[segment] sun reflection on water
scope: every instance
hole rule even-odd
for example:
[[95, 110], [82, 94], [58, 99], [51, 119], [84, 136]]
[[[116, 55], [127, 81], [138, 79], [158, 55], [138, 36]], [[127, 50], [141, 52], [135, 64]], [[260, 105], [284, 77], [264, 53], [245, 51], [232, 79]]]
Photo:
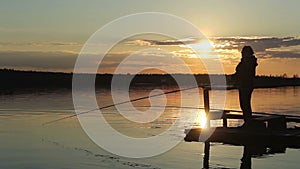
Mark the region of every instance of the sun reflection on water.
[[200, 127], [201, 128], [206, 128], [207, 126], [207, 117], [205, 111], [202, 111], [198, 112], [195, 122], [195, 125]]

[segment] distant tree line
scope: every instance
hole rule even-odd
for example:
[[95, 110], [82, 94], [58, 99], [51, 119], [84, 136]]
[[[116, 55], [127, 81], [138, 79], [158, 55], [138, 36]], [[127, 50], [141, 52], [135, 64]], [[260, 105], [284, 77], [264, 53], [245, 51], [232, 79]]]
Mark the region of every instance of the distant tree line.
[[[59, 89], [72, 89], [72, 73], [49, 72], [31, 71], [22, 71], [11, 69], [0, 69], [0, 76], [1, 80], [0, 87], [0, 93], [11, 93], [15, 91], [25, 90], [29, 89], [34, 90], [44, 89], [48, 90]], [[109, 74], [96, 74], [96, 88], [103, 88], [110, 89], [111, 83], [113, 76], [120, 78], [128, 79], [129, 78], [133, 79], [131, 82], [131, 88], [159, 87], [157, 86], [166, 87], [177, 87], [177, 84], [173, 77], [179, 78], [183, 80], [183, 85], [190, 85], [188, 80], [184, 80], [193, 75], [196, 80], [199, 86], [206, 85], [210, 85], [210, 78], [218, 79], [219, 78], [225, 78], [221, 75], [193, 74], [149, 74], [139, 74], [135, 76], [130, 74], [119, 74], [115, 75]], [[254, 83], [256, 87], [269, 87], [292, 86], [300, 86], [300, 80], [298, 75], [294, 75], [291, 79], [283, 75], [281, 76], [257, 76]], [[232, 75], [226, 75], [225, 77], [228, 85], [234, 85]], [[82, 76], [93, 76], [90, 74], [82, 74]], [[117, 85], [123, 85], [122, 83]]]

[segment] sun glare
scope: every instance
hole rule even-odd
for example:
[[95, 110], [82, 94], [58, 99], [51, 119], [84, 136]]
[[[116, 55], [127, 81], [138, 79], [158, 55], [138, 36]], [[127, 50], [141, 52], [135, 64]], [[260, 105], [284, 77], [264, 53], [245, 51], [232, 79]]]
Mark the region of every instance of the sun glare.
[[198, 113], [196, 121], [196, 125], [199, 125], [201, 129], [202, 128], [206, 128], [207, 127], [206, 123], [207, 125], [207, 117], [205, 112], [203, 111], [202, 111], [198, 112]]
[[202, 52], [212, 51], [213, 47], [211, 43], [212, 42], [205, 40], [207, 41], [201, 41], [197, 44], [196, 44], [200, 50], [204, 51]]
[[213, 50], [213, 43], [208, 40], [203, 40], [199, 41], [200, 42], [194, 44], [190, 44], [189, 46], [196, 50], [198, 50], [198, 52], [209, 52]]
[[213, 55], [214, 55], [214, 43], [208, 40], [202, 40], [197, 43], [193, 44], [186, 45], [197, 53], [196, 55], [194, 54], [193, 53], [194, 57], [209, 57]]

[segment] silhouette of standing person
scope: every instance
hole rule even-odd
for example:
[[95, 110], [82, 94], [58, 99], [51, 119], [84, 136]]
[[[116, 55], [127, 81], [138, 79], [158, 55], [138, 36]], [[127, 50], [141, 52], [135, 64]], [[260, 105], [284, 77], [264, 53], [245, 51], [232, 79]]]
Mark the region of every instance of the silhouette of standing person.
[[254, 88], [253, 84], [254, 78], [256, 73], [257, 59], [254, 55], [254, 53], [253, 49], [249, 46], [244, 46], [241, 52], [242, 56], [241, 62], [237, 65], [236, 69], [235, 78], [237, 87], [239, 91], [239, 94], [240, 106], [243, 112], [244, 124], [243, 126], [247, 125], [251, 119], [252, 117], [251, 100], [251, 96]]

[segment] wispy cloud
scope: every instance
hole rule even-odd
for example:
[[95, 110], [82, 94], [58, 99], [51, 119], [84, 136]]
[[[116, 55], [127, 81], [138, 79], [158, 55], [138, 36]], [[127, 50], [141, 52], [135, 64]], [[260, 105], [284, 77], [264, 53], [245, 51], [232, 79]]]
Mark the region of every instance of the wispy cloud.
[[17, 68], [31, 67], [32, 68], [45, 70], [66, 69], [73, 69], [75, 61], [76, 61], [77, 54], [70, 52], [48, 52], [26, 51], [22, 51], [24, 52], [16, 51], [8, 51], [4, 52], [0, 52], [0, 67]]
[[0, 46], [81, 46], [82, 44], [75, 42], [0, 42]]
[[[287, 63], [286, 68], [292, 73], [297, 73], [299, 69], [294, 66], [287, 66], [294, 64], [289, 61], [296, 63], [300, 58], [300, 37], [285, 37], [281, 38], [277, 37], [215, 37], [209, 38], [216, 50], [210, 50], [205, 53], [195, 56], [194, 52], [188, 48], [188, 46], [201, 47], [201, 40], [194, 38], [189, 38], [177, 40], [164, 40], [142, 39], [131, 40], [121, 44], [117, 50], [113, 50], [108, 53], [103, 60], [100, 66], [100, 71], [104, 73], [108, 72], [112, 73], [122, 61], [132, 54], [142, 50], [150, 48], [168, 51], [170, 55], [163, 53], [155, 53], [147, 52], [139, 53], [139, 59], [127, 63], [126, 67], [129, 73], [134, 68], [141, 68], [150, 67], [153, 65], [158, 66], [162, 69], [168, 67], [172, 67], [174, 71], [181, 72], [178, 69], [181, 65], [170, 62], [173, 59], [171, 55], [180, 56], [191, 68], [196, 73], [203, 72], [204, 68], [199, 60], [212, 57], [202, 57], [202, 56], [211, 54], [215, 55], [217, 53], [227, 72], [232, 73], [236, 65], [240, 60], [240, 51], [243, 46], [249, 45], [254, 48], [256, 56], [260, 58], [259, 61], [265, 66], [258, 69], [263, 69], [264, 75], [273, 72], [265, 68], [271, 69], [273, 65], [277, 66], [274, 61], [282, 60]], [[4, 46], [0, 51], [0, 67], [17, 68], [15, 69], [24, 68], [39, 70], [47, 70], [51, 71], [58, 70], [72, 71], [82, 44], [70, 42], [60, 42], [22, 43], [0, 42], [0, 47]], [[90, 63], [95, 64], [96, 61], [93, 56], [85, 56], [87, 61], [88, 66]], [[92, 53], [88, 55], [94, 55]]]
[[[282, 38], [272, 37], [262, 37], [246, 38], [242, 38], [233, 37], [229, 38], [214, 38], [213, 40], [217, 45], [217, 49], [222, 50], [241, 50], [242, 47], [246, 45], [252, 46], [256, 53], [258, 57], [265, 58], [269, 58], [273, 57], [280, 58], [300, 58], [300, 54], [298, 51], [300, 48], [300, 38], [296, 37], [286, 37]], [[285, 49], [290, 48], [290, 51]]]
[[[247, 45], [252, 46], [255, 51], [257, 56], [261, 58], [268, 58], [272, 57], [281, 58], [300, 58], [300, 52], [296, 50], [300, 48], [300, 37], [282, 37], [284, 38], [276, 37], [213, 37], [208, 39], [213, 42], [215, 48], [221, 55], [225, 56], [224, 53], [228, 54], [233, 58], [238, 58], [231, 53], [233, 52], [227, 52], [231, 50], [236, 50], [240, 51], [243, 46]], [[182, 44], [193, 44], [197, 45], [202, 39], [190, 38], [185, 39], [173, 40], [161, 40], [141, 39], [130, 41], [126, 44], [132, 45], [145, 46], [181, 46], [179, 47], [185, 46]], [[180, 49], [180, 51], [176, 51], [173, 53], [179, 53], [186, 56], [190, 55], [192, 53], [189, 51], [184, 49]], [[287, 48], [291, 48], [288, 51]], [[227, 55], [226, 58], [230, 58]]]
[[153, 45], [162, 46], [170, 46], [186, 44], [191, 44], [196, 43], [200, 40], [199, 39], [193, 38], [185, 38], [187, 39], [171, 40], [155, 40], [143, 39], [130, 41], [126, 44], [132, 45], [149, 46], [155, 46]]
[[[64, 71], [69, 72], [73, 70], [78, 54], [73, 52], [55, 52], [23, 51], [2, 51], [0, 54], [0, 68], [30, 69], [33, 70], [60, 71]], [[137, 69], [143, 70], [155, 67], [162, 70], [170, 69], [172, 73], [180, 73], [181, 67], [186, 65], [175, 62], [172, 54], [157, 51], [154, 53], [150, 51], [146, 51], [139, 53], [135, 53], [135, 59], [127, 59], [132, 54], [132, 50], [127, 52], [122, 52], [110, 53], [106, 55], [99, 66], [99, 73], [113, 73], [118, 67], [125, 71], [121, 73], [131, 72]], [[92, 66], [97, 65], [98, 56], [93, 54], [86, 54], [81, 57], [85, 57], [82, 69], [83, 68], [88, 70]], [[120, 64], [125, 61], [125, 63], [121, 67]]]
[[296, 37], [286, 37], [282, 38], [272, 37], [264, 37], [244, 38], [236, 37], [233, 37], [229, 38], [214, 38], [212, 39], [216, 42], [214, 43], [221, 44], [228, 43], [229, 45], [225, 46], [229, 49], [233, 49], [233, 48], [237, 49], [241, 49], [243, 45], [249, 45], [253, 47], [258, 52], [264, 51], [269, 48], [275, 48], [285, 46], [293, 46], [300, 45], [300, 39]]

